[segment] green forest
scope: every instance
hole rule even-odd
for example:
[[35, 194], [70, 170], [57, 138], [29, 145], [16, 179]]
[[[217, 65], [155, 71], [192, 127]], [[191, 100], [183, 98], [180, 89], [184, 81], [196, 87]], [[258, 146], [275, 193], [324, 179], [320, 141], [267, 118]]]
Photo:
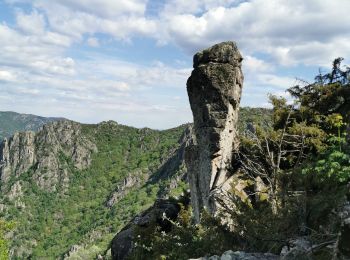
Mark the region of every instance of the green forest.
[[[11, 201], [5, 196], [6, 192], [2, 192], [2, 203], [8, 205], [8, 209], [2, 213], [2, 218], [11, 224], [12, 238], [6, 243], [19, 259], [25, 257], [53, 259], [64, 256], [74, 244], [80, 246], [76, 257], [81, 259], [92, 258], [99, 254], [105, 253], [113, 236], [131, 219], [137, 214], [151, 206], [158, 197], [170, 196], [177, 197], [189, 188], [184, 175], [186, 170], [182, 161], [175, 160], [176, 172], [165, 171], [165, 175], [160, 168], [167, 160], [171, 160], [178, 148], [182, 145], [181, 139], [189, 125], [185, 125], [172, 129], [161, 131], [146, 128], [140, 129], [129, 127], [110, 121], [95, 125], [82, 125], [83, 135], [89, 140], [96, 144], [98, 152], [93, 154], [92, 163], [88, 169], [82, 171], [75, 168], [68, 157], [62, 152], [58, 154], [60, 162], [68, 170], [70, 177], [68, 189], [61, 188], [56, 192], [50, 192], [39, 188], [33, 179], [33, 171], [24, 172], [19, 176], [13, 176], [6, 188], [9, 189], [15, 182], [20, 181], [24, 190], [24, 196], [20, 199], [26, 208], [19, 208], [15, 201]], [[245, 130], [249, 124], [261, 121], [261, 115], [264, 115], [263, 125], [271, 124], [271, 110], [255, 108], [241, 108], [241, 114], [240, 129]], [[133, 176], [138, 180], [136, 187], [132, 187], [119, 201], [110, 207], [105, 205], [111, 195], [127, 176]], [[170, 182], [176, 182], [176, 189], [169, 189]]]

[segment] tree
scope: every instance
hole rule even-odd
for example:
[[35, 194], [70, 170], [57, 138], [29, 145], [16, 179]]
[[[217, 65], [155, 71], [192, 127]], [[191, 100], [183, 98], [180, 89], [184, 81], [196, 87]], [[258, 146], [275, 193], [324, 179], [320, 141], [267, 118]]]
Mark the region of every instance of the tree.
[[299, 105], [298, 113], [302, 116], [309, 122], [318, 123], [323, 130], [327, 125], [324, 121], [326, 117], [332, 114], [340, 114], [343, 118], [345, 123], [349, 125], [350, 119], [350, 67], [345, 66], [345, 69], [341, 69], [341, 63], [344, 58], [338, 58], [333, 61], [333, 67], [331, 72], [324, 74], [321, 73], [315, 77], [315, 82], [309, 84], [304, 81], [301, 81], [302, 84], [297, 85], [287, 90]]
[[8, 260], [9, 258], [9, 248], [8, 241], [5, 236], [6, 236], [6, 233], [10, 231], [14, 228], [14, 222], [8, 222], [4, 220], [0, 219], [0, 260]]

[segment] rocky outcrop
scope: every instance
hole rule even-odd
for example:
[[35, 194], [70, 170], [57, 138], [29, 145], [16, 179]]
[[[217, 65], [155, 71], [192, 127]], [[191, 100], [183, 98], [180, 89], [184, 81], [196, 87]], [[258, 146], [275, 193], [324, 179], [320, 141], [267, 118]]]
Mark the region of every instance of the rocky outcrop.
[[217, 255], [209, 257], [203, 257], [196, 259], [190, 259], [193, 260], [276, 260], [280, 259], [279, 256], [274, 255], [269, 253], [248, 253], [240, 251], [233, 251], [231, 250], [226, 252], [221, 256], [217, 256]]
[[347, 192], [346, 196], [347, 198], [339, 213], [339, 216], [341, 220], [341, 225], [339, 234], [337, 240], [333, 259], [339, 259], [341, 260], [350, 259], [350, 181], [347, 186]]
[[13, 173], [16, 176], [28, 170], [35, 162], [35, 157], [34, 153], [35, 145], [35, 133], [30, 131], [29, 132], [17, 133], [11, 138], [5, 138], [0, 147], [0, 174], [1, 182], [5, 184]]
[[114, 205], [129, 192], [132, 188], [136, 188], [140, 186], [143, 182], [142, 175], [142, 171], [137, 171], [127, 176], [118, 184], [116, 189], [115, 190], [109, 197], [105, 203], [106, 207], [110, 208]]
[[91, 154], [98, 149], [95, 144], [81, 133], [81, 124], [66, 120], [62, 121], [54, 122], [44, 126], [38, 133], [30, 132], [16, 133], [13, 137], [5, 139], [0, 146], [0, 178], [2, 185], [2, 190], [11, 178], [18, 178], [23, 174], [30, 171], [31, 176], [38, 186], [48, 191], [57, 191], [59, 187], [64, 188], [68, 185], [69, 176], [69, 166], [72, 166], [80, 170], [88, 167], [91, 161]]
[[292, 239], [288, 241], [288, 245], [283, 247], [280, 254], [281, 256], [281, 260], [305, 259], [311, 259], [312, 245], [311, 241], [310, 241], [306, 238], [302, 237], [298, 237], [300, 238]]
[[226, 181], [229, 177], [229, 170], [233, 153], [239, 146], [237, 130], [238, 113], [243, 81], [243, 76], [241, 68], [242, 57], [235, 43], [233, 42], [224, 42], [215, 45], [210, 48], [197, 53], [194, 57], [193, 64], [194, 69], [190, 77], [187, 82], [187, 89], [194, 120], [194, 133], [193, 144], [187, 149], [186, 162], [188, 168], [191, 193], [191, 199], [196, 219], [199, 220], [199, 214], [202, 208], [206, 208], [210, 213], [214, 214], [218, 205], [215, 201], [215, 194], [220, 194]]
[[142, 215], [137, 216], [114, 237], [111, 244], [111, 252], [113, 260], [122, 260], [127, 259], [130, 255], [134, 246], [135, 240], [135, 233], [137, 229], [145, 229], [150, 226], [154, 225], [158, 225], [160, 227], [160, 231], [168, 231], [171, 225], [167, 219], [175, 220], [177, 216], [180, 211], [180, 206], [176, 203], [172, 202], [168, 200], [157, 200], [153, 206], [141, 214]]

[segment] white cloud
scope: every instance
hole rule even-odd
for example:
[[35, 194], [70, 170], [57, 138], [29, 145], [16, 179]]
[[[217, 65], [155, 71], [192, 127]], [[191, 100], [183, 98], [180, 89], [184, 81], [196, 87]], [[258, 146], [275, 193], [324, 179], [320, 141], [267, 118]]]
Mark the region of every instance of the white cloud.
[[[176, 69], [159, 62], [146, 66], [96, 55], [85, 61], [75, 61], [68, 58], [61, 61], [68, 69], [72, 67], [75, 73], [68, 73], [60, 74], [53, 64], [43, 62], [32, 65], [38, 71], [43, 71], [47, 73], [31, 73], [21, 68], [16, 69], [21, 79], [6, 87], [0, 87], [2, 95], [8, 95], [10, 99], [2, 99], [2, 110], [15, 105], [17, 111], [24, 111], [44, 115], [51, 115], [58, 115], [84, 122], [96, 122], [96, 118], [100, 120], [114, 119], [135, 126], [151, 126], [157, 128], [163, 128], [172, 127], [184, 122], [183, 120], [190, 121], [189, 107], [186, 98], [180, 99], [180, 93], [185, 97], [185, 85], [190, 69]], [[179, 97], [174, 99], [168, 91], [175, 93]], [[19, 103], [13, 104], [12, 99], [20, 99]], [[53, 69], [54, 77], [48, 72]], [[9, 75], [0, 73], [0, 77]], [[31, 101], [35, 95], [35, 104]], [[45, 107], [45, 111], [39, 110]], [[145, 116], [139, 118], [141, 114]]]
[[55, 58], [47, 60], [38, 60], [31, 63], [30, 65], [34, 68], [39, 72], [49, 73], [55, 75], [59, 74], [66, 75], [71, 75], [75, 73], [75, 63], [73, 59], [69, 57], [65, 58]]
[[[313, 65], [328, 62], [334, 58], [334, 50], [338, 49], [343, 55], [350, 55], [350, 49], [344, 44], [339, 44], [340, 40], [350, 41], [350, 30], [348, 26], [348, 17], [347, 13], [350, 7], [350, 0], [325, 0], [321, 1], [315, 0], [306, 1], [298, 0], [293, 1], [281, 0], [254, 0], [230, 6], [226, 4], [217, 4], [202, 13], [196, 14], [195, 8], [190, 8], [184, 2], [179, 0], [175, 6], [184, 6], [183, 12], [177, 12], [173, 15], [162, 16], [165, 27], [161, 42], [173, 42], [185, 50], [192, 52], [216, 42], [232, 39], [238, 42], [239, 46], [246, 54], [251, 55], [255, 52], [263, 52], [276, 58], [276, 62], [286, 65], [309, 63]], [[318, 45], [322, 47], [322, 51], [317, 49]], [[168, 14], [170, 7], [164, 11]], [[189, 9], [186, 13], [185, 6]]]
[[253, 56], [247, 55], [242, 55], [244, 56], [243, 63], [243, 68], [244, 72], [257, 74], [255, 73], [260, 72], [264, 72], [271, 71], [275, 69], [273, 64], [270, 64], [265, 61], [261, 59], [259, 59]]
[[[334, 49], [338, 49], [343, 56], [350, 55], [350, 48], [345, 44], [340, 43], [349, 41], [350, 35], [347, 15], [350, 5], [349, 0], [311, 0], [307, 1], [299, 0], [292, 1], [284, 0], [253, 0], [249, 1], [233, 0], [195, 0], [191, 1], [179, 0], [166, 0], [156, 18], [148, 18], [146, 13], [148, 1], [144, 0], [123, 0], [119, 1], [101, 0], [66, 0], [54, 1], [32, 0], [34, 8], [40, 9], [40, 13], [35, 10], [30, 14], [24, 14], [20, 12], [17, 16], [18, 27], [31, 34], [43, 33], [44, 26], [49, 26], [52, 33], [57, 33], [56, 38], [47, 34], [46, 38], [60, 42], [68, 48], [70, 41], [57, 38], [63, 35], [69, 36], [71, 41], [82, 41], [84, 33], [91, 36], [87, 43], [91, 46], [98, 46], [94, 33], [104, 33], [113, 37], [118, 40], [131, 41], [133, 36], [145, 36], [156, 39], [160, 44], [173, 43], [179, 46], [188, 53], [192, 53], [197, 50], [217, 42], [225, 40], [234, 40], [238, 42], [240, 48], [248, 55], [252, 55], [256, 52], [262, 52], [276, 59], [277, 63], [287, 66], [303, 63], [314, 65], [324, 64], [334, 58], [335, 53]], [[318, 47], [323, 50], [317, 51]]]
[[4, 70], [0, 70], [0, 81], [7, 81], [9, 82], [16, 81], [16, 77], [12, 72]]
[[55, 2], [68, 7], [73, 10], [82, 11], [88, 13], [94, 14], [98, 16], [103, 18], [108, 17], [117, 17], [121, 15], [143, 15], [145, 11], [147, 1], [143, 0], [120, 0], [116, 1], [106, 0], [61, 0], [59, 1], [49, 1], [51, 2]]
[[[189, 54], [214, 43], [225, 40], [235, 40], [246, 55], [253, 56], [257, 51], [275, 58], [276, 63], [286, 66], [301, 64], [316, 65], [329, 63], [338, 52], [345, 56], [350, 54], [350, 48], [345, 44], [340, 43], [350, 41], [350, 31], [348, 27], [347, 11], [350, 7], [350, 2], [346, 0], [312, 0], [308, 1], [296, 0], [292, 2], [285, 0], [253, 0], [249, 1], [229, 0], [222, 0], [216, 1], [210, 0], [198, 1], [170, 0], [166, 1], [157, 18], [146, 18], [147, 0], [137, 0], [125, 1], [69, 0], [53, 1], [33, 0], [33, 6], [40, 9], [42, 14], [35, 10], [27, 16], [20, 12], [17, 16], [17, 22], [19, 27], [26, 31], [35, 30], [31, 33], [40, 33], [45, 25], [44, 13], [51, 29], [51, 38], [47, 33], [46, 38], [69, 47], [70, 42], [65, 39], [57, 39], [63, 35], [69, 36], [71, 41], [82, 41], [84, 33], [91, 36], [87, 42], [90, 46], [97, 47], [98, 43], [93, 35], [97, 33], [103, 33], [111, 36], [116, 39], [130, 42], [133, 36], [146, 36], [156, 39], [160, 44], [173, 43], [179, 46]], [[57, 33], [56, 38], [52, 34]]]
[[186, 0], [170, 0], [168, 1], [167, 1], [163, 8], [161, 15], [165, 17], [166, 16], [171, 16], [181, 14], [199, 14], [207, 11], [214, 8], [221, 7], [227, 7], [232, 5], [233, 4], [237, 4], [241, 1], [235, 0], [194, 0], [190, 1]]
[[35, 7], [45, 11], [50, 27], [55, 31], [59, 33], [68, 35], [77, 41], [81, 40], [84, 34], [106, 33], [117, 39], [128, 41], [134, 35], [151, 35], [156, 32], [156, 22], [146, 18], [144, 14], [146, 7], [146, 1], [140, 0], [135, 0], [109, 1], [105, 0], [101, 1], [94, 0], [80, 1], [65, 0], [59, 1], [47, 1], [37, 0], [33, 2]]
[[44, 34], [45, 30], [46, 23], [45, 22], [44, 16], [43, 14], [39, 14], [35, 9], [32, 13], [28, 14], [24, 14], [23, 12], [19, 11], [16, 16], [16, 22], [19, 29], [25, 33], [31, 35], [40, 35]]
[[[107, 42], [123, 41], [129, 44], [135, 39], [146, 37], [155, 40], [160, 44], [176, 45], [187, 54], [188, 60], [198, 50], [224, 40], [235, 40], [244, 55], [243, 69], [245, 76], [243, 103], [258, 106], [265, 102], [267, 93], [280, 92], [294, 84], [294, 75], [280, 74], [281, 69], [291, 68], [301, 64], [315, 66], [328, 65], [333, 58], [340, 56], [350, 56], [350, 30], [348, 24], [348, 11], [350, 7], [350, 0], [293, 0], [253, 0], [249, 1], [235, 0], [169, 0], [157, 3], [159, 12], [151, 17], [147, 12], [147, 7], [153, 0], [123, 0], [119, 1], [103, 0], [56, 0], [52, 1], [38, 0], [5, 0], [15, 6], [15, 25], [0, 20], [0, 80], [5, 83], [0, 86], [2, 98], [9, 105], [15, 97], [21, 97], [21, 101], [16, 103], [16, 108], [29, 109], [35, 95], [36, 104], [32, 106], [39, 111], [44, 107], [58, 115], [69, 116], [74, 114], [77, 120], [90, 121], [94, 118], [109, 119], [117, 116], [127, 123], [140, 126], [140, 121], [147, 125], [161, 128], [175, 125], [191, 118], [185, 90], [186, 80], [190, 74], [191, 69], [185, 64], [174, 61], [174, 66], [160, 62], [142, 65], [112, 57], [98, 55], [102, 48], [95, 48], [96, 54], [74, 54], [71, 48], [86, 44], [92, 47], [100, 47]], [[30, 12], [22, 11], [18, 1], [32, 7]]]
[[[41, 16], [36, 12], [34, 12], [27, 16], [21, 13], [16, 15], [19, 17], [20, 24], [18, 26], [19, 30], [12, 28], [5, 24], [0, 24], [0, 67], [3, 66], [11, 67], [16, 70], [19, 78], [22, 74], [39, 73], [47, 73], [53, 75], [59, 74], [62, 75], [74, 73], [74, 62], [72, 58], [66, 57], [63, 55], [66, 46], [67, 48], [71, 43], [70, 39], [63, 35], [54, 32], [48, 31], [43, 26], [40, 28], [36, 26]], [[28, 27], [24, 27], [25, 21], [29, 17], [34, 17], [34, 20], [39, 19], [33, 23], [27, 22]]]

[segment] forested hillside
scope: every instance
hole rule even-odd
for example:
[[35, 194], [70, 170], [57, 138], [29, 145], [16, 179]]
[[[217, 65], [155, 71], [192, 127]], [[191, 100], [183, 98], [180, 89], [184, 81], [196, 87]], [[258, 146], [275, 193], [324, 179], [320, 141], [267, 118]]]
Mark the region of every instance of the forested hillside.
[[[113, 122], [108, 122], [97, 125], [81, 125], [68, 121], [62, 121], [46, 127], [35, 136], [19, 136], [20, 141], [16, 144], [16, 136], [8, 141], [10, 151], [15, 154], [22, 149], [31, 149], [37, 156], [26, 168], [24, 162], [26, 155], [22, 153], [22, 157], [18, 167], [11, 168], [11, 175], [2, 180], [1, 190], [2, 216], [9, 220], [14, 220], [16, 224], [10, 246], [14, 255], [21, 259], [25, 257], [52, 259], [62, 256], [74, 245], [82, 246], [93, 242], [94, 246], [88, 250], [92, 255], [102, 251], [106, 248], [112, 235], [127, 221], [136, 214], [152, 204], [159, 193], [165, 191], [167, 183], [159, 175], [162, 165], [172, 158], [181, 144], [181, 138], [186, 127], [183, 126], [165, 131], [157, 131], [149, 129], [139, 129], [119, 125]], [[181, 162], [178, 162], [177, 167], [172, 174], [181, 173]], [[91, 157], [86, 164], [81, 163], [85, 157]], [[170, 174], [166, 176], [167, 181], [173, 178]], [[75, 150], [85, 151], [77, 154]], [[50, 163], [44, 164], [48, 157]], [[177, 190], [171, 190], [175, 195]]]
[[[159, 131], [146, 128], [138, 129], [121, 125], [111, 121], [95, 125], [83, 125], [70, 121], [61, 121], [46, 125], [36, 134], [28, 132], [17, 134], [3, 143], [0, 152], [3, 162], [1, 169], [1, 216], [8, 221], [15, 221], [15, 227], [9, 243], [13, 259], [26, 257], [52, 259], [63, 256], [74, 259], [90, 259], [104, 252], [109, 246], [111, 239], [126, 222], [154, 203], [156, 198], [181, 195], [188, 187], [185, 175], [186, 171], [183, 161], [184, 147], [190, 138], [190, 125], [185, 125], [169, 130]], [[260, 119], [260, 115], [265, 109], [242, 108], [241, 112], [244, 116], [240, 128], [244, 131], [250, 123]], [[267, 121], [268, 114], [264, 113]]]

